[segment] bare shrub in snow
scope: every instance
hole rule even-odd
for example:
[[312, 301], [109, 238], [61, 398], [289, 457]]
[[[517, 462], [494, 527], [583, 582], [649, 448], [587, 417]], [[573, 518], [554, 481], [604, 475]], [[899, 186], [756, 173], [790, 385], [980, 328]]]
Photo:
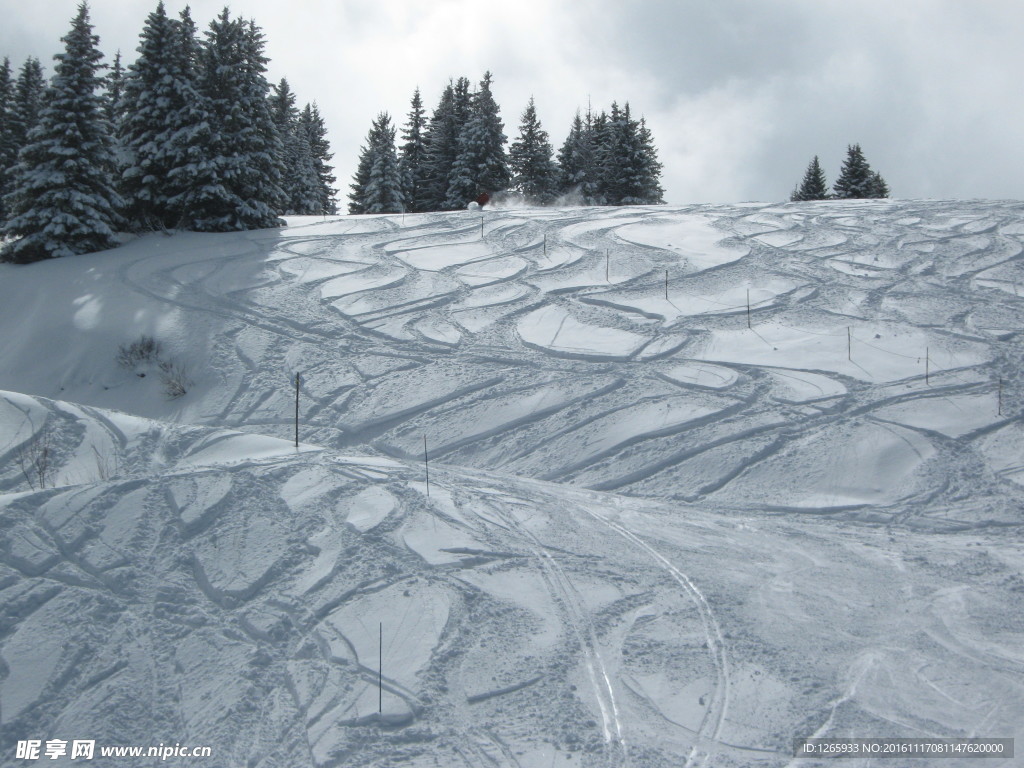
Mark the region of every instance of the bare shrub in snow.
[[137, 376], [144, 378], [148, 368], [155, 366], [158, 370], [164, 393], [170, 399], [175, 399], [185, 395], [193, 383], [186, 364], [177, 359], [165, 356], [162, 343], [150, 336], [142, 335], [135, 341], [120, 345], [117, 357], [118, 364], [135, 372]]
[[156, 363], [159, 359], [162, 349], [161, 343], [150, 336], [143, 335], [138, 339], [130, 343], [120, 345], [117, 357], [118, 364], [125, 368], [134, 369], [140, 366]]
[[50, 443], [50, 432], [44, 428], [18, 449], [17, 455], [20, 469], [30, 487], [34, 490], [40, 490], [56, 485], [56, 468], [53, 462], [53, 449]]
[[96, 474], [101, 481], [108, 481], [119, 473], [119, 463], [118, 456], [116, 452], [112, 455], [100, 452], [94, 444], [92, 450], [95, 458]]
[[160, 375], [165, 395], [170, 399], [176, 399], [186, 394], [193, 383], [189, 375], [188, 366], [179, 360], [164, 360], [159, 363]]

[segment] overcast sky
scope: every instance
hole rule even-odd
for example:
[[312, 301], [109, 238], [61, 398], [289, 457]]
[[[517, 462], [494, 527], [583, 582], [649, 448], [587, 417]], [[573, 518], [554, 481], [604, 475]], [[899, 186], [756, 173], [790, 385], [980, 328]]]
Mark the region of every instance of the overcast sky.
[[[272, 82], [286, 76], [301, 102], [317, 101], [328, 125], [343, 204], [361, 144], [376, 113], [386, 111], [403, 124], [414, 88], [420, 86], [429, 115], [449, 77], [466, 76], [475, 84], [489, 68], [510, 142], [515, 137], [523, 108], [531, 94], [556, 150], [563, 142], [576, 109], [629, 101], [634, 114], [645, 115], [664, 164], [663, 186], [669, 203], [785, 200], [815, 153], [832, 184], [850, 143], [860, 143], [870, 164], [885, 177], [895, 197], [1021, 198], [1024, 173], [1024, 2], [1013, 0], [597, 0], [574, 2], [455, 0], [233, 0], [232, 14], [254, 19], [266, 35]], [[0, 56], [9, 55], [16, 70], [28, 54], [40, 57], [48, 75], [79, 0], [0, 0]], [[92, 0], [91, 17], [104, 54], [134, 58], [140, 30], [156, 0]], [[192, 0], [192, 16], [202, 28], [223, 8], [224, 0]], [[165, 0], [170, 13], [180, 12], [185, 0]]]

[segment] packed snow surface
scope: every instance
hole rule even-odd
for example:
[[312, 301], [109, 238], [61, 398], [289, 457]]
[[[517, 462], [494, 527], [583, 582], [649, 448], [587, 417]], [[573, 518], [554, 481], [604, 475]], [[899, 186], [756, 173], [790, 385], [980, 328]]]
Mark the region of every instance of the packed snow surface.
[[[519, 209], [394, 216], [294, 218], [280, 231], [145, 236], [113, 251], [21, 267], [0, 264], [0, 765], [12, 764], [19, 739], [94, 739], [102, 745], [209, 744], [216, 766], [790, 766], [796, 737], [1024, 737], [1023, 363], [1024, 204], [987, 202], [836, 201], [780, 205]], [[160, 341], [159, 355], [118, 366], [118, 349], [146, 335]], [[166, 369], [177, 369], [188, 394], [168, 398]], [[300, 444], [293, 442], [297, 373]]]

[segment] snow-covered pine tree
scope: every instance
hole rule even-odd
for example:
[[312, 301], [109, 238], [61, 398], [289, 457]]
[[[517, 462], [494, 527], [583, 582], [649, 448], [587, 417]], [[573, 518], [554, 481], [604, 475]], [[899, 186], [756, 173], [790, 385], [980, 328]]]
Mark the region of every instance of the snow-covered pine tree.
[[205, 161], [199, 164], [188, 215], [188, 227], [200, 231], [233, 231], [280, 226], [284, 223], [276, 214], [286, 205], [281, 187], [281, 146], [267, 100], [269, 88], [265, 75], [267, 59], [263, 55], [264, 40], [254, 22], [232, 19], [226, 8], [209, 26], [202, 49], [200, 87], [210, 113], [211, 129], [206, 138]]
[[638, 180], [638, 185], [641, 191], [640, 198], [643, 204], [664, 204], [664, 190], [661, 184], [662, 163], [658, 159], [657, 150], [654, 144], [653, 136], [643, 116], [639, 122], [637, 134], [639, 146], [638, 168], [637, 172]]
[[360, 155], [350, 188], [348, 210], [349, 215], [357, 215], [366, 213], [365, 202], [366, 189], [369, 183], [370, 173], [373, 163], [373, 153], [372, 130], [365, 143], [360, 149]]
[[628, 127], [628, 118], [614, 101], [608, 114], [602, 113], [595, 122], [596, 154], [598, 173], [598, 202], [603, 205], [620, 205], [626, 193], [628, 180], [628, 163], [626, 142]]
[[547, 134], [537, 117], [534, 99], [531, 95], [527, 106], [522, 114], [519, 136], [511, 145], [509, 155], [509, 163], [512, 173], [512, 188], [521, 193], [530, 201], [545, 205], [553, 201], [557, 193], [558, 169], [552, 158], [553, 150]]
[[469, 83], [468, 78], [460, 77], [457, 81], [448, 83], [431, 118], [425, 138], [426, 154], [424, 175], [426, 187], [421, 198], [423, 210], [445, 210], [449, 178], [458, 154], [459, 137], [469, 117], [470, 102]]
[[506, 141], [498, 106], [491, 92], [492, 74], [487, 71], [470, 102], [470, 117], [459, 136], [457, 157], [449, 175], [445, 206], [448, 210], [464, 208], [482, 192], [494, 193], [505, 190], [511, 180], [504, 146]]
[[176, 55], [173, 69], [179, 73], [175, 91], [177, 95], [174, 108], [168, 110], [167, 130], [166, 135], [170, 143], [164, 147], [167, 157], [167, 210], [164, 219], [168, 226], [176, 228], [190, 228], [200, 193], [208, 176], [208, 152], [212, 143], [213, 119], [208, 100], [200, 89], [202, 66], [202, 48], [199, 41], [197, 27], [187, 7], [181, 12], [177, 26], [178, 44], [172, 48]]
[[299, 215], [318, 215], [327, 213], [321, 193], [320, 180], [317, 173], [309, 134], [302, 124], [297, 123], [293, 132], [289, 135], [287, 149], [290, 164], [294, 169], [295, 177], [294, 182], [290, 184], [288, 208], [292, 213]]
[[871, 192], [870, 197], [880, 199], [890, 197], [890, 192], [887, 184], [878, 172], [872, 173]]
[[843, 164], [840, 174], [834, 186], [835, 197], [841, 199], [856, 199], [873, 197], [873, 173], [863, 153], [859, 144], [848, 145], [847, 157]]
[[3, 260], [22, 263], [101, 250], [116, 246], [114, 230], [120, 221], [118, 210], [122, 204], [107, 170], [113, 163], [111, 152], [111, 127], [105, 118], [99, 70], [103, 56], [97, 48], [99, 38], [93, 34], [85, 2], [79, 6], [70, 31], [63, 39], [65, 52], [56, 56], [55, 72], [37, 126], [31, 131], [14, 172], [12, 191], [7, 199], [12, 215], [3, 228], [3, 235], [12, 239], [0, 254]]
[[283, 165], [281, 159], [283, 153], [281, 141], [273, 121], [268, 100], [270, 85], [265, 76], [269, 59], [264, 55], [265, 37], [253, 20], [242, 21], [243, 32], [244, 90], [246, 101], [251, 104], [250, 123], [254, 131], [247, 145], [250, 161], [246, 166], [247, 173], [241, 178], [240, 195], [244, 201], [243, 220], [248, 221], [247, 228], [276, 227], [285, 223], [276, 216], [286, 208], [287, 202], [282, 186]]
[[658, 181], [651, 178], [652, 174], [656, 176], [658, 169], [650, 167], [649, 151], [644, 145], [641, 134], [641, 124], [632, 118], [630, 106], [626, 101], [615, 127], [615, 151], [617, 158], [613, 160], [619, 180], [617, 205], [639, 205], [654, 202], [660, 202], [660, 186], [655, 190], [650, 187]]
[[412, 212], [428, 211], [429, 202], [426, 198], [427, 182], [427, 152], [425, 140], [426, 120], [419, 88], [416, 88], [412, 98], [408, 118], [401, 135], [403, 143], [400, 151], [399, 162], [402, 175], [402, 190], [406, 210]]
[[610, 167], [610, 158], [614, 156], [613, 149], [613, 133], [612, 126], [614, 117], [618, 110], [617, 104], [613, 102], [612, 109], [614, 114], [610, 117], [604, 110], [591, 118], [590, 139], [593, 155], [593, 192], [591, 197], [590, 204], [597, 205], [610, 205], [610, 188], [614, 186], [614, 180], [610, 178], [612, 174]]
[[110, 170], [116, 184], [127, 163], [127, 154], [118, 135], [118, 128], [123, 112], [123, 90], [125, 74], [120, 50], [118, 50], [109, 71], [104, 79], [104, 108], [107, 121], [114, 128], [113, 145], [114, 164]]
[[373, 122], [360, 158], [350, 197], [349, 213], [398, 213], [403, 212], [402, 181], [395, 144], [396, 129], [391, 125], [390, 116], [381, 112]]
[[592, 117], [588, 111], [586, 122], [577, 111], [568, 135], [558, 155], [559, 173], [559, 191], [563, 194], [578, 195], [581, 203], [589, 205], [593, 204], [596, 193], [595, 160], [594, 154]]
[[111, 125], [116, 125], [120, 122], [122, 96], [125, 76], [125, 71], [121, 63], [122, 59], [120, 49], [114, 56], [114, 61], [105, 79], [105, 110], [106, 116]]
[[818, 156], [816, 154], [806, 170], [801, 183], [790, 196], [791, 201], [802, 201], [823, 200], [829, 198], [826, 178], [823, 170], [820, 165]]
[[2, 199], [8, 190], [6, 180], [9, 169], [13, 167], [16, 159], [16, 154], [10, 116], [13, 108], [13, 97], [14, 91], [9, 58], [5, 57], [0, 67], [0, 226], [6, 218], [6, 208]]
[[319, 194], [319, 182], [314, 168], [309, 134], [299, 122], [299, 112], [295, 105], [296, 99], [286, 79], [282, 79], [273, 89], [270, 99], [271, 115], [281, 140], [283, 172], [282, 185], [286, 201], [284, 213], [303, 215], [320, 213]]
[[308, 137], [314, 171], [318, 180], [317, 193], [318, 213], [334, 215], [337, 211], [334, 186], [336, 179], [332, 172], [334, 168], [328, 162], [334, 157], [330, 150], [325, 124], [315, 103], [307, 103], [300, 115], [299, 122]]
[[16, 154], [27, 144], [29, 132], [37, 125], [44, 101], [46, 88], [42, 65], [37, 58], [29, 57], [24, 63], [15, 82], [12, 108], [9, 114], [12, 136]]
[[286, 78], [282, 78], [279, 83], [271, 87], [271, 92], [268, 98], [270, 104], [272, 117], [279, 133], [283, 133], [289, 129], [291, 125], [297, 122], [298, 110], [295, 105], [296, 99]]
[[126, 200], [129, 225], [136, 230], [156, 229], [176, 226], [182, 212], [171, 201], [186, 192], [181, 183], [182, 167], [188, 165], [187, 134], [189, 123], [203, 119], [196, 112], [199, 100], [183, 22], [168, 17], [162, 0], [147, 18], [140, 36], [137, 59], [127, 68], [120, 100], [122, 117], [119, 134], [124, 147], [125, 159], [121, 179], [122, 192]]

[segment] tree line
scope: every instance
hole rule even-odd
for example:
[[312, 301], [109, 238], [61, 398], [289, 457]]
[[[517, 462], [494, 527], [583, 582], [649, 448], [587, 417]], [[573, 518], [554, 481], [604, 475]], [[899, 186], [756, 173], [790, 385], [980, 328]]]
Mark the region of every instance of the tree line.
[[657, 204], [664, 202], [660, 181], [662, 167], [646, 120], [633, 118], [628, 102], [621, 108], [614, 102], [609, 112], [577, 114], [557, 158], [531, 97], [521, 116], [518, 135], [506, 151], [507, 140], [499, 107], [491, 92], [492, 74], [488, 71], [473, 91], [465, 76], [449, 82], [429, 119], [417, 87], [398, 146], [390, 115], [383, 111], [374, 120], [360, 153], [349, 196], [350, 214], [440, 211], [463, 209], [482, 194], [513, 193], [533, 204], [548, 205], [561, 198], [585, 205]]
[[168, 15], [162, 0], [144, 23], [136, 60], [124, 68], [118, 54], [107, 75], [84, 1], [79, 7], [48, 86], [38, 59], [29, 58], [14, 78], [8, 58], [0, 68], [0, 212], [1, 260], [23, 263], [115, 247], [117, 230], [183, 229], [210, 232], [235, 231], [282, 225], [281, 215], [336, 213], [326, 126], [314, 102], [300, 109], [286, 79], [272, 88], [267, 80], [264, 35], [253, 21], [231, 18], [227, 7], [200, 37], [187, 8], [176, 18]]
[[830, 194], [825, 175], [817, 156], [812, 159], [800, 184], [795, 188], [790, 197], [790, 201], [806, 201], [832, 199], [872, 199], [887, 198], [891, 195], [888, 186], [878, 171], [873, 171], [867, 161], [859, 144], [848, 145], [847, 156]]

